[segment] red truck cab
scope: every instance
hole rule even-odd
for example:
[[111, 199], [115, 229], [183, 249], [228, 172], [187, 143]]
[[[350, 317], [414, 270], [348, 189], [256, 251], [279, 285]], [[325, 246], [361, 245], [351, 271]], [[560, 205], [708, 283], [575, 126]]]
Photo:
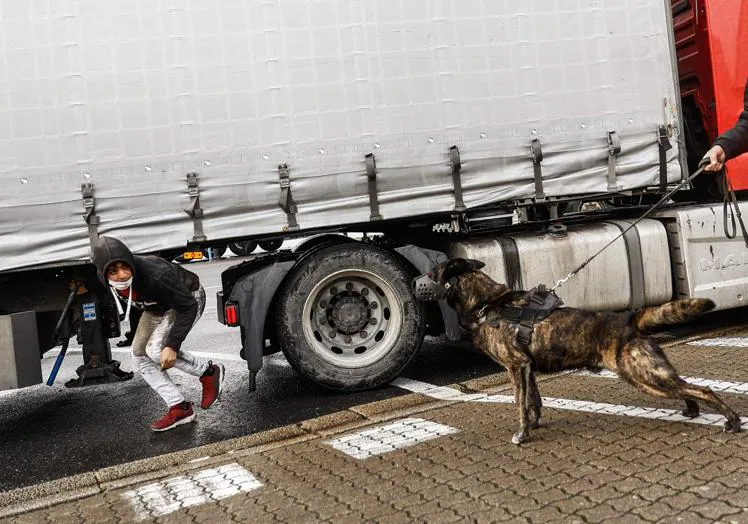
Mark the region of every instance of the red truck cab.
[[[744, 0], [671, 0], [673, 12], [677, 56], [684, 117], [685, 136], [689, 159], [689, 169], [694, 172], [695, 166], [717, 136], [734, 125], [744, 107], [744, 91], [748, 74], [748, 2]], [[748, 155], [744, 155], [727, 163], [728, 175], [736, 191], [748, 189]]]

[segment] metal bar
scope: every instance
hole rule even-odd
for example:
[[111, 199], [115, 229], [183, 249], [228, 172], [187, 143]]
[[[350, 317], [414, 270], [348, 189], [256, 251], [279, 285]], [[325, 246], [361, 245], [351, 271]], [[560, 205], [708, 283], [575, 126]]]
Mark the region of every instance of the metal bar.
[[57, 375], [64, 359], [69, 345], [69, 338], [63, 342], [63, 345], [59, 353], [49, 377], [45, 385], [52, 386], [54, 383]]
[[81, 285], [78, 281], [75, 286], [71, 291], [67, 299], [61, 315], [56, 325], [54, 332], [54, 336], [56, 341], [60, 339], [60, 333], [64, 324], [64, 322], [72, 306], [72, 304], [76, 296], [77, 292]]

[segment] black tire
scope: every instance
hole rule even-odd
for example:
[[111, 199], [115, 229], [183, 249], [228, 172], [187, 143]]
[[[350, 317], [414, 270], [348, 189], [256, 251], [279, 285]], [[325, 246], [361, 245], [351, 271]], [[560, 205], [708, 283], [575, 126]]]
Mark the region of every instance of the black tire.
[[253, 241], [243, 241], [241, 242], [233, 242], [228, 244], [228, 249], [236, 255], [239, 256], [246, 256], [252, 253], [257, 247], [257, 243]]
[[283, 243], [282, 239], [275, 239], [271, 240], [259, 241], [259, 247], [264, 250], [268, 252], [273, 252], [279, 249]]
[[338, 391], [357, 391], [375, 388], [393, 380], [410, 361], [421, 347], [425, 334], [425, 307], [413, 295], [409, 284], [416, 272], [397, 255], [378, 248], [361, 244], [347, 244], [324, 248], [305, 258], [289, 277], [280, 291], [277, 307], [277, 334], [280, 348], [293, 368], [303, 376], [321, 386]]

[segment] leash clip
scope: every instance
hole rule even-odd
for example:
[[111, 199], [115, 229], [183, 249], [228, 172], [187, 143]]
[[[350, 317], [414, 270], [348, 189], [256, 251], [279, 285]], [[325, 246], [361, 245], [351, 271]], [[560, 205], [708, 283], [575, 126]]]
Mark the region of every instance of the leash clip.
[[564, 285], [574, 274], [574, 272], [571, 272], [564, 278], [557, 281], [555, 285], [551, 288], [550, 292], [554, 293], [556, 289]]
[[477, 313], [475, 319], [477, 324], [480, 325], [486, 322], [487, 321], [487, 317], [486, 310], [488, 309], [489, 305], [490, 304], [486, 304], [480, 308]]

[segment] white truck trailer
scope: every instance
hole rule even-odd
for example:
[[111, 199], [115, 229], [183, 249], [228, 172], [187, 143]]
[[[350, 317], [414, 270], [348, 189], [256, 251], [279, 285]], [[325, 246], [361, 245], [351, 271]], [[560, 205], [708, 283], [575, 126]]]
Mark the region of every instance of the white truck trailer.
[[[252, 259], [225, 272], [218, 297], [220, 321], [240, 328], [252, 383], [266, 353], [282, 350], [298, 372], [321, 385], [341, 391], [375, 387], [395, 377], [418, 350], [426, 333], [460, 337], [460, 329], [448, 308], [422, 305], [414, 299], [409, 280], [446, 256], [465, 255], [485, 261], [490, 276], [518, 287], [555, 283], [688, 174], [670, 0], [501, 2], [493, 0], [271, 0], [126, 2], [118, 0], [17, 1], [0, 3], [0, 312], [0, 387], [21, 387], [42, 381], [38, 357], [73, 334], [70, 320], [54, 332], [74, 280], [82, 281], [105, 313], [108, 296], [98, 285], [89, 258], [91, 241], [104, 234], [120, 238], [137, 253], [176, 254], [190, 246], [223, 248], [226, 244], [312, 236], [292, 252], [283, 251]], [[633, 310], [681, 296], [709, 296], [723, 309], [743, 305], [748, 257], [742, 238], [726, 239], [717, 206], [686, 190], [664, 212], [639, 224], [559, 292], [566, 304], [607, 310]], [[109, 318], [97, 331], [100, 340], [116, 335], [116, 318], [86, 315], [82, 303], [78, 298], [78, 326]], [[354, 241], [340, 233], [364, 233], [364, 241]]]

